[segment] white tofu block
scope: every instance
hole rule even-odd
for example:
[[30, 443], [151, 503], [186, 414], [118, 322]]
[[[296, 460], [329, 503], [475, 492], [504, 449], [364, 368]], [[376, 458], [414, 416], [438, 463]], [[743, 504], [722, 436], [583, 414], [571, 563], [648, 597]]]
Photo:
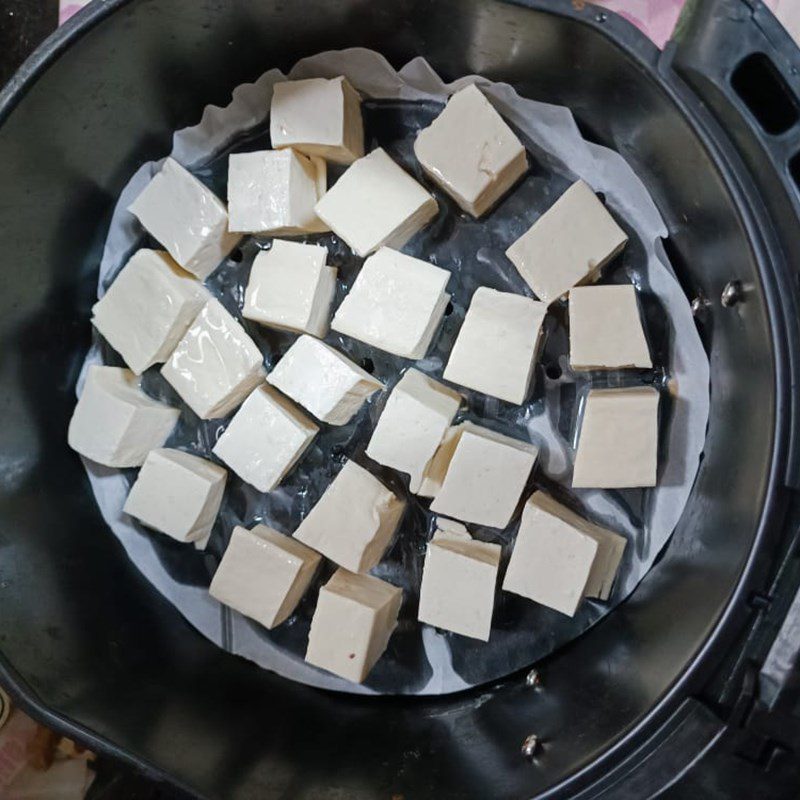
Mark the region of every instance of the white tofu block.
[[466, 533], [446, 531], [436, 534], [428, 545], [422, 574], [418, 618], [421, 622], [466, 636], [487, 641], [490, 635], [496, 585], [501, 553], [500, 545], [475, 541]]
[[410, 475], [410, 491], [418, 492], [421, 487], [425, 473], [463, 400], [460, 394], [415, 369], [409, 369], [391, 392], [366, 449], [366, 454], [379, 463]]
[[509, 524], [539, 452], [534, 445], [498, 433], [465, 421], [457, 427], [455, 446], [441, 486], [430, 507], [433, 512], [469, 522], [503, 529]]
[[318, 156], [336, 163], [349, 164], [364, 155], [364, 137], [360, 97], [347, 80], [342, 76], [330, 79], [316, 78], [276, 83], [273, 90], [270, 117], [270, 135], [273, 148], [290, 147], [309, 156]]
[[399, 524], [406, 505], [368, 471], [351, 460], [347, 462], [297, 529], [293, 536], [351, 572], [367, 572], [379, 563]]
[[355, 161], [321, 199], [315, 207], [316, 214], [359, 256], [366, 256], [384, 246], [401, 249], [411, 237], [425, 226], [439, 212], [436, 200], [422, 186], [387, 155], [383, 149], [377, 148], [364, 157]]
[[148, 397], [140, 388], [140, 379], [127, 369], [94, 365], [89, 367], [83, 389], [69, 424], [68, 441], [70, 447], [85, 457], [102, 465], [119, 468], [141, 466], [150, 450], [162, 446], [172, 431], [180, 415], [180, 411]]
[[574, 286], [595, 281], [598, 277], [603, 266], [623, 249], [627, 241], [627, 236], [589, 186], [579, 179], [528, 230], [507, 249], [506, 254], [539, 299], [549, 304], [560, 298]]
[[305, 156], [290, 149], [231, 154], [229, 158], [228, 194], [230, 230], [243, 233], [276, 234], [299, 234], [327, 230], [314, 213], [314, 206], [326, 191], [327, 175], [325, 160]]
[[450, 296], [444, 291], [452, 273], [426, 262], [387, 248], [383, 248], [365, 261], [352, 287], [335, 313], [332, 324], [334, 330], [401, 357], [416, 359], [424, 357], [444, 315]]
[[652, 368], [652, 363], [639, 312], [635, 288], [631, 285], [575, 286], [569, 293], [569, 308], [570, 364], [575, 370], [634, 368]]
[[657, 481], [658, 419], [659, 393], [653, 386], [623, 389], [591, 389], [586, 399], [576, 453], [572, 484], [575, 488], [618, 488], [655, 486]]
[[179, 267], [166, 252], [143, 249], [134, 254], [119, 274], [103, 297], [94, 305], [92, 322], [98, 331], [121, 356], [132, 371], [138, 375], [154, 364], [165, 362], [200, 310], [210, 297], [204, 286], [190, 274]]
[[202, 280], [208, 277], [238, 244], [242, 236], [228, 231], [228, 214], [224, 203], [208, 188], [172, 158], [167, 158], [160, 172], [155, 175], [129, 208], [143, 226], [169, 253], [179, 265]]
[[271, 629], [281, 624], [292, 614], [308, 588], [321, 561], [319, 554], [287, 536], [281, 534], [261, 523], [250, 530], [238, 526], [234, 528], [230, 541], [209, 588], [210, 595], [225, 605]]
[[613, 587], [624, 551], [627, 543], [624, 537], [584, 518], [571, 509], [561, 504], [549, 495], [537, 490], [527, 502], [536, 508], [536, 518], [557, 530], [568, 528], [574, 529], [593, 538], [598, 544], [597, 554], [592, 566], [583, 596], [607, 600]]
[[323, 422], [333, 425], [343, 425], [348, 423], [368, 398], [375, 392], [383, 388], [383, 384], [333, 348], [312, 336], [303, 335], [296, 340], [266, 378], [271, 384]]
[[242, 480], [263, 492], [272, 491], [292, 468], [310, 445], [318, 431], [317, 427], [289, 401], [269, 385], [261, 385], [246, 399], [214, 446], [213, 453], [230, 467]]
[[152, 450], [148, 455], [130, 491], [123, 510], [147, 526], [163, 533], [181, 542], [207, 541], [218, 514], [228, 474], [224, 468], [205, 459], [177, 450], [164, 448]]
[[224, 417], [237, 407], [265, 377], [262, 354], [257, 346], [241, 326], [216, 299], [211, 299], [201, 310], [161, 370], [163, 376], [201, 420]]
[[246, 289], [242, 316], [271, 328], [308, 333], [321, 338], [328, 334], [331, 308], [336, 286], [337, 268], [326, 266], [327, 247], [291, 242], [275, 239], [271, 248], [256, 255]]
[[370, 575], [355, 574], [340, 568], [321, 590], [310, 628], [306, 658], [307, 662], [353, 682], [362, 682], [385, 651], [390, 638], [396, 627], [403, 596], [401, 589]]
[[453, 198], [463, 210], [475, 217], [485, 215], [528, 169], [525, 149], [515, 134], [476, 86], [471, 84], [452, 95], [443, 111], [430, 125], [418, 134], [414, 147], [415, 154], [428, 176]]
[[574, 615], [585, 593], [599, 549], [598, 541], [594, 537], [562, 520], [539, 506], [538, 497], [541, 493], [535, 493], [524, 506], [520, 526], [503, 583], [503, 590], [525, 597], [569, 616]]
[[547, 305], [521, 295], [497, 291], [486, 287], [479, 287], [474, 294], [443, 374], [444, 379], [513, 403], [522, 404], [527, 397], [533, 373], [541, 328], [547, 309]]

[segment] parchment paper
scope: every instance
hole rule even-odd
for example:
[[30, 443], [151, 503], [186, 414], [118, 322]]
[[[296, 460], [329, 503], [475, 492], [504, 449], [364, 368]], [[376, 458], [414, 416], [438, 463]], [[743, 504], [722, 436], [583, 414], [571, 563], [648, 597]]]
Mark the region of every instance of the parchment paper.
[[[544, 343], [531, 400], [521, 408], [468, 391], [469, 409], [460, 415], [518, 437], [527, 436], [542, 448], [533, 480], [596, 520], [625, 535], [629, 543], [610, 602], [585, 601], [573, 619], [498, 589], [491, 640], [486, 644], [416, 623], [418, 588], [426, 543], [433, 529], [434, 516], [414, 497], [395, 541], [374, 573], [406, 588], [401, 620], [387, 651], [362, 687], [349, 683], [303, 663], [305, 643], [319, 585], [332, 573], [328, 567], [291, 619], [271, 632], [211, 600], [206, 589], [234, 525], [264, 522], [288, 534], [293, 531], [347, 458], [356, 458], [402, 495], [408, 495], [403, 477], [370, 462], [363, 453], [388, 391], [368, 404], [348, 426], [323, 430], [312, 448], [277, 490], [264, 496], [231, 475], [223, 508], [205, 554], [145, 529], [121, 511], [136, 470], [112, 470], [84, 461], [101, 513], [140, 571], [201, 633], [220, 646], [288, 678], [314, 686], [354, 693], [444, 694], [494, 680], [534, 662], [587, 629], [631, 593], [666, 544], [687, 502], [703, 449], [709, 402], [709, 366], [687, 302], [660, 243], [667, 229], [645, 187], [618, 153], [582, 139], [569, 109], [519, 97], [510, 86], [471, 76], [445, 85], [421, 57], [397, 71], [375, 52], [356, 49], [324, 53], [297, 63], [289, 78], [345, 75], [363, 95], [367, 148], [380, 145], [427, 185], [411, 150], [415, 134], [435, 117], [449, 94], [474, 81], [520, 136], [530, 153], [531, 172], [487, 219], [473, 221], [437, 190], [441, 214], [403, 249], [451, 270], [452, 308], [427, 357], [415, 366], [439, 378], [472, 293], [478, 285], [531, 294], [503, 252], [577, 177], [584, 179], [599, 193], [631, 238], [627, 249], [608, 269], [603, 281], [636, 283], [656, 370], [580, 375], [569, 370], [565, 307], [556, 307], [546, 320]], [[651, 383], [662, 389], [659, 485], [654, 490], [569, 491], [574, 438], [588, 386]], [[237, 87], [227, 108], [207, 107], [199, 124], [175, 133], [171, 155], [224, 197], [228, 152], [269, 148], [267, 117], [274, 83], [285, 77], [273, 69], [254, 83]], [[102, 294], [133, 251], [141, 246], [155, 246], [126, 208], [160, 167], [160, 162], [142, 165], [126, 186], [115, 209], [100, 267], [98, 295]], [[185, 410], [169, 444], [208, 457], [227, 420], [199, 421], [153, 368], [144, 375], [145, 390]], [[253, 257], [270, 239], [250, 239], [207, 280], [208, 287], [237, 317]], [[333, 333], [326, 339], [392, 386], [410, 363]], [[337, 305], [361, 264], [333, 234], [306, 237], [329, 247], [329, 262], [340, 269]], [[243, 323], [264, 352], [269, 369], [295, 337]], [[475, 537], [503, 544], [502, 576], [516, 531], [516, 523], [504, 532], [470, 525]], [[83, 369], [91, 363], [122, 363], [97, 334]]]

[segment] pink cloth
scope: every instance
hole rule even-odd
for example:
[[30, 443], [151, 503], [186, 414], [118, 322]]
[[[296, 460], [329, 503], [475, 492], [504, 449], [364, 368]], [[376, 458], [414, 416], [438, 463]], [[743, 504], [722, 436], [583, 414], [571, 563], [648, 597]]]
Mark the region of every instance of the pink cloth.
[[[595, 0], [594, 4], [618, 13], [645, 33], [659, 48], [663, 48], [671, 36], [683, 7], [685, 0]], [[580, 0], [577, 3], [573, 0], [573, 5], [580, 5]]]

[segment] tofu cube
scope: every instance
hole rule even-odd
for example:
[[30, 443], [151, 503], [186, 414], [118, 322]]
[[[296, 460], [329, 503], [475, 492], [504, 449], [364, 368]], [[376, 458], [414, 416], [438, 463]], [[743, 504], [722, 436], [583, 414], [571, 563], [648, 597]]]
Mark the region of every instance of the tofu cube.
[[321, 199], [315, 207], [316, 214], [359, 256], [366, 256], [384, 246], [400, 249], [438, 213], [438, 206], [435, 199], [420, 184], [389, 157], [383, 149], [378, 148], [355, 161]]
[[265, 377], [262, 354], [257, 346], [241, 326], [216, 299], [211, 299], [201, 310], [161, 370], [163, 376], [201, 420], [225, 417], [240, 404]]
[[447, 380], [512, 403], [522, 404], [527, 397], [533, 373], [541, 328], [547, 309], [547, 305], [521, 295], [498, 291], [480, 286], [474, 293], [463, 323], [453, 346], [443, 377]]
[[270, 116], [270, 135], [273, 148], [290, 147], [309, 156], [317, 156], [339, 164], [348, 164], [364, 156], [364, 138], [360, 97], [347, 80], [342, 76], [330, 79], [316, 78], [278, 83], [274, 85]]
[[148, 455], [130, 491], [124, 507], [126, 513], [136, 518], [143, 524], [182, 542], [207, 542], [219, 511], [227, 478], [227, 471], [221, 466], [199, 457], [175, 449], [153, 449]]
[[658, 423], [659, 393], [653, 386], [622, 389], [594, 389], [589, 392], [584, 407], [574, 466], [572, 485], [577, 488], [618, 488], [655, 486], [657, 481]]
[[653, 367], [639, 312], [635, 289], [633, 285], [575, 286], [569, 293], [569, 313], [570, 361], [572, 368], [577, 370], [600, 369], [640, 368], [648, 369]]
[[412, 359], [423, 358], [443, 318], [450, 296], [445, 290], [452, 273], [426, 262], [387, 248], [383, 248], [365, 261], [350, 291], [333, 317], [332, 328], [336, 331], [396, 355]]
[[242, 316], [266, 326], [323, 337], [329, 332], [331, 306], [335, 292], [337, 269], [326, 265], [327, 247], [296, 243], [275, 239], [269, 250], [259, 252], [255, 258], [246, 289]]
[[528, 230], [507, 249], [506, 254], [539, 299], [550, 304], [565, 294], [574, 286], [595, 281], [599, 277], [602, 267], [623, 249], [627, 241], [627, 236], [588, 185], [579, 179]]
[[387, 548], [399, 524], [406, 505], [368, 471], [351, 460], [347, 462], [297, 529], [294, 537], [352, 572], [367, 572], [378, 564]]
[[228, 231], [228, 214], [224, 203], [208, 188], [172, 158], [167, 158], [160, 172], [156, 174], [128, 209], [149, 233], [163, 246], [180, 266], [202, 280], [208, 277], [238, 244], [242, 236]]
[[340, 568], [321, 590], [310, 628], [306, 662], [358, 684], [364, 680], [387, 648], [389, 640], [397, 625], [397, 618], [402, 603], [403, 593], [401, 589], [370, 575], [355, 574]]
[[501, 528], [509, 524], [534, 465], [539, 450], [534, 445], [497, 433], [486, 428], [466, 422], [457, 426], [456, 441], [442, 484], [430, 507], [432, 511], [467, 522]]
[[476, 86], [471, 84], [452, 95], [441, 113], [430, 125], [419, 133], [414, 145], [415, 154], [428, 176], [455, 200], [462, 209], [474, 217], [480, 217], [490, 210], [528, 169], [526, 151], [515, 134]]
[[179, 410], [152, 399], [142, 391], [139, 378], [128, 369], [102, 366], [90, 366], [83, 389], [69, 425], [68, 442], [71, 448], [87, 458], [105, 466], [119, 468], [141, 466], [150, 450], [162, 446], [172, 431], [180, 415]]
[[525, 504], [518, 533], [503, 583], [503, 590], [525, 597], [569, 616], [573, 616], [585, 594], [599, 551], [598, 541], [594, 536], [564, 520], [560, 514], [554, 514], [541, 501], [544, 495], [538, 491]]
[[415, 369], [409, 369], [391, 392], [366, 449], [366, 454], [379, 463], [410, 475], [410, 491], [417, 493], [420, 489], [425, 473], [463, 400], [460, 394]]
[[500, 545], [473, 540], [469, 534], [445, 530], [436, 534], [428, 545], [422, 574], [418, 618], [421, 622], [466, 636], [487, 641], [490, 635], [496, 585], [501, 553]]
[[200, 310], [210, 297], [204, 286], [191, 275], [179, 267], [166, 252], [143, 249], [134, 254], [119, 274], [103, 297], [94, 305], [92, 322], [96, 329], [121, 356], [132, 371], [139, 375], [154, 364], [165, 362]]
[[311, 549], [261, 523], [250, 530], [238, 526], [234, 528], [230, 541], [208, 590], [213, 598], [272, 630], [292, 614], [310, 585], [321, 562], [321, 557]]
[[267, 381], [304, 408], [321, 421], [333, 425], [346, 425], [370, 396], [375, 392], [383, 388], [383, 384], [333, 348], [312, 336], [303, 335], [296, 340], [267, 377]]
[[317, 427], [289, 401], [269, 385], [261, 385], [246, 399], [214, 446], [213, 453], [230, 467], [242, 480], [263, 492], [272, 491], [292, 468], [311, 444], [318, 431]]
[[583, 596], [607, 600], [613, 587], [622, 557], [627, 543], [624, 537], [584, 518], [574, 511], [560, 503], [544, 492], [538, 491], [527, 501], [536, 508], [536, 512], [543, 522], [559, 530], [568, 527], [584, 533], [597, 541], [598, 549]]
[[314, 213], [314, 206], [325, 193], [327, 184], [327, 170], [324, 160], [305, 156], [290, 149], [231, 154], [229, 158], [228, 191], [230, 230], [243, 233], [296, 235], [327, 230]]

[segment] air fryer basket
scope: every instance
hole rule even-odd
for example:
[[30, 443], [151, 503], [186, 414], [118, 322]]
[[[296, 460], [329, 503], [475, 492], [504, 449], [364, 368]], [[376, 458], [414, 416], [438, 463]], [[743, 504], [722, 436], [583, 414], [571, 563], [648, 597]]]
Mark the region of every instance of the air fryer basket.
[[[698, 693], [752, 619], [752, 592], [761, 590], [788, 542], [798, 479], [796, 437], [797, 323], [797, 192], [788, 163], [800, 143], [790, 49], [747, 0], [706, 1], [684, 24], [682, 38], [663, 55], [623, 20], [582, 4], [542, 0], [513, 4], [492, 0], [399, 0], [390, 4], [358, 1], [107, 0], [84, 12], [43, 47], [0, 96], [0, 232], [3, 290], [0, 294], [0, 668], [3, 680], [32, 712], [101, 750], [118, 754], [205, 796], [231, 798], [433, 798], [513, 798], [583, 792], [595, 797], [612, 774], [637, 780], [625, 758], [640, 760], [690, 721], [712, 714], [688, 695]], [[287, 70], [299, 57], [358, 44], [383, 52], [397, 67], [420, 53], [447, 79], [474, 72], [512, 83], [522, 95], [570, 106], [587, 136], [620, 151], [645, 181], [671, 230], [666, 246], [696, 312], [712, 368], [711, 414], [706, 450], [692, 498], [664, 556], [630, 599], [588, 634], [540, 664], [544, 687], [533, 691], [522, 674], [481, 690], [439, 699], [360, 698], [332, 695], [287, 682], [219, 650], [195, 633], [134, 569], [100, 519], [78, 459], [66, 446], [65, 430], [74, 402], [74, 382], [90, 336], [88, 319], [103, 238], [115, 197], [137, 165], [167, 152], [169, 132], [195, 122], [206, 103], [225, 103], [232, 88], [273, 66]], [[759, 51], [770, 62], [790, 126], [775, 135], [741, 80], [740, 59]], [[544, 743], [533, 763], [520, 756], [520, 745], [532, 733]], [[650, 794], [669, 779], [652, 770], [635, 798]], [[736, 690], [726, 685], [714, 712], [722, 717]], [[737, 45], [717, 48], [714, 36], [734, 21], [724, 40]]]

